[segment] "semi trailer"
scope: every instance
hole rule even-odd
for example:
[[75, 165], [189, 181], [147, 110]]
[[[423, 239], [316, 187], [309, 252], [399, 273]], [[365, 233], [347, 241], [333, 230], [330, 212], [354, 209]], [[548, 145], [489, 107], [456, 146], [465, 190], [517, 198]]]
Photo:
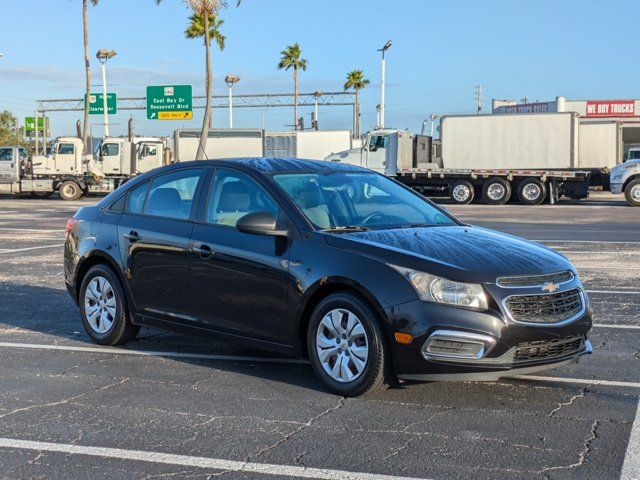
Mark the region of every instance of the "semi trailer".
[[[350, 149], [352, 145], [351, 132], [347, 130], [329, 131], [314, 131], [271, 132], [260, 129], [211, 129], [208, 133], [205, 152], [205, 159], [218, 159], [244, 157], [285, 157], [323, 160], [327, 156], [333, 152]], [[173, 144], [174, 150], [173, 160], [177, 162], [195, 160], [200, 138], [200, 129], [179, 129], [174, 132]]]
[[587, 198], [590, 186], [609, 188], [609, 173], [621, 160], [623, 150], [619, 126], [616, 122], [583, 122], [578, 114], [569, 112], [551, 113], [488, 115], [455, 115], [442, 117], [440, 126], [439, 155], [434, 154], [432, 138], [392, 129], [374, 130], [366, 134], [363, 147], [327, 156], [326, 160], [358, 164], [394, 177], [401, 182], [427, 195], [447, 193], [455, 203], [466, 204], [479, 197], [488, 204], [503, 204], [514, 198], [527, 205], [539, 205], [547, 199], [554, 204], [562, 195], [575, 199]]

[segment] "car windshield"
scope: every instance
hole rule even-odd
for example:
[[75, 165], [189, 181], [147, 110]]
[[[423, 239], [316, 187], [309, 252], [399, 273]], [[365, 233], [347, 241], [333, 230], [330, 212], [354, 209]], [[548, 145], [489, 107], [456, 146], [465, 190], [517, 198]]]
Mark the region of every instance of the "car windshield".
[[630, 152], [629, 150], [629, 154], [628, 158], [631, 159], [640, 159], [640, 150], [631, 150]]
[[315, 227], [322, 230], [356, 230], [443, 226], [456, 225], [456, 222], [426, 201], [393, 181], [381, 175], [373, 173], [303, 173], [274, 175], [274, 179], [285, 191]]

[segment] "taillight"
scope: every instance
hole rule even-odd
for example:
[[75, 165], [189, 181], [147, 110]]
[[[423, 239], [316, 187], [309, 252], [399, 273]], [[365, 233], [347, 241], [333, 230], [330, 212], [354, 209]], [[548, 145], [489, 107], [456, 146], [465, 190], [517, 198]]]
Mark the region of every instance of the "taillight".
[[69, 235], [70, 233], [78, 222], [75, 218], [72, 217], [67, 220], [65, 229], [66, 235]]

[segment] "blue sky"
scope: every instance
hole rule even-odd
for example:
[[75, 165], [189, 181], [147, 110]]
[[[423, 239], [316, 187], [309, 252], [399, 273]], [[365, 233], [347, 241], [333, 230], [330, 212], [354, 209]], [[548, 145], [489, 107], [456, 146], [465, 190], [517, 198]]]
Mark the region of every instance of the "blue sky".
[[[341, 0], [244, 0], [239, 8], [233, 3], [222, 14], [227, 45], [223, 52], [214, 51], [215, 94], [227, 93], [221, 78], [228, 72], [243, 78], [234, 91], [240, 93], [292, 92], [291, 73], [276, 70], [280, 51], [288, 44], [299, 42], [310, 67], [300, 75], [300, 91], [341, 90], [347, 70], [362, 68], [371, 82], [362, 95], [363, 130], [374, 126], [379, 93], [379, 53], [375, 51], [390, 38], [394, 43], [387, 56], [387, 125], [418, 131], [423, 119], [431, 113], [472, 113], [475, 108], [474, 85], [483, 84], [485, 112], [490, 109], [490, 98], [553, 100], [559, 94], [571, 99], [596, 98], [638, 98], [640, 71], [634, 21], [640, 18], [640, 2], [633, 0], [484, 0]], [[33, 112], [35, 98], [81, 98], [84, 86], [84, 73], [80, 0], [2, 0], [0, 39], [0, 110], [8, 109], [21, 118]], [[146, 84], [191, 83], [195, 94], [203, 94], [203, 49], [201, 41], [183, 38], [189, 12], [181, 0], [166, 0], [158, 7], [153, 0], [102, 0], [97, 7], [89, 6], [90, 52], [106, 47], [119, 53], [108, 65], [108, 88], [122, 96], [144, 96]], [[147, 121], [144, 111], [134, 112], [137, 134], [168, 134], [177, 127], [198, 128], [200, 111], [191, 122]], [[350, 108], [328, 107], [320, 111], [321, 129], [351, 129]], [[51, 114], [52, 134], [72, 134], [80, 111]], [[264, 121], [268, 129], [279, 130], [292, 121], [290, 108], [267, 109]], [[236, 127], [260, 127], [262, 113], [259, 109], [235, 109]], [[112, 134], [124, 134], [130, 111], [112, 116]], [[214, 126], [227, 126], [227, 111], [214, 110]], [[92, 52], [95, 91], [100, 89], [100, 67]], [[101, 117], [92, 115], [96, 134], [101, 134]], [[301, 109], [308, 122], [310, 109]]]

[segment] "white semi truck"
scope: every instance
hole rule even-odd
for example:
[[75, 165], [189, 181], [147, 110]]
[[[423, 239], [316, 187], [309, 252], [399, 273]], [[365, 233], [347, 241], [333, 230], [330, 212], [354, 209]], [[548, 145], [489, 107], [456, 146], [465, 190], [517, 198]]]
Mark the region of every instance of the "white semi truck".
[[621, 138], [616, 123], [582, 123], [577, 113], [564, 113], [501, 115], [459, 115], [442, 117], [440, 131], [440, 155], [434, 155], [430, 138], [396, 130], [375, 130], [367, 134], [362, 148], [345, 151], [329, 156], [327, 160], [363, 165], [396, 178], [403, 183], [424, 193], [447, 193], [455, 203], [465, 204], [480, 196], [488, 204], [503, 204], [515, 197], [525, 205], [540, 205], [547, 197], [552, 204], [562, 196], [578, 199], [587, 197], [590, 186], [608, 187], [610, 169], [618, 164], [622, 155]]
[[[247, 157], [288, 157], [323, 160], [326, 156], [334, 152], [352, 148], [351, 132], [347, 130], [333, 131], [310, 131], [270, 132], [260, 129], [211, 129], [208, 134], [205, 152], [206, 159], [217, 159]], [[200, 129], [179, 129], [174, 132], [174, 161], [178, 162], [192, 160], [196, 158], [200, 135]]]
[[624, 193], [627, 201], [630, 205], [640, 207], [640, 148], [636, 147], [629, 149], [626, 155], [625, 162], [612, 168], [610, 174], [610, 179], [611, 193], [620, 194]]
[[132, 177], [167, 163], [167, 139], [157, 138], [136, 137], [130, 141], [124, 138], [108, 138], [102, 141], [97, 148], [94, 156], [85, 156], [81, 139], [74, 137], [57, 137], [51, 155], [28, 157], [25, 148], [12, 146], [0, 147], [0, 193], [29, 193], [36, 198], [47, 198], [57, 191], [63, 200], [75, 200], [91, 193], [109, 193]]

